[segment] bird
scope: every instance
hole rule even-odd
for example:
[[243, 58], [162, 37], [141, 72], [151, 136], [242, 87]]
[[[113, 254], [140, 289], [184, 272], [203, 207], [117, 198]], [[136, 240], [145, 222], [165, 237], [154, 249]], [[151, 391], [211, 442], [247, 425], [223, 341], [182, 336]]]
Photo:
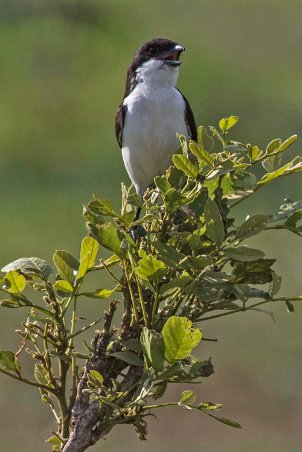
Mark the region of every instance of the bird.
[[197, 141], [197, 131], [193, 112], [187, 99], [176, 86], [179, 74], [180, 63], [179, 58], [185, 48], [176, 42], [165, 38], [155, 38], [142, 45], [136, 52], [128, 69], [124, 96], [117, 110], [115, 118], [115, 132], [118, 143], [122, 151], [122, 156], [125, 167], [138, 195], [143, 196], [147, 188], [154, 183], [154, 177], [165, 173], [172, 163], [172, 155], [179, 149], [180, 144], [176, 134], [182, 134], [187, 138]]

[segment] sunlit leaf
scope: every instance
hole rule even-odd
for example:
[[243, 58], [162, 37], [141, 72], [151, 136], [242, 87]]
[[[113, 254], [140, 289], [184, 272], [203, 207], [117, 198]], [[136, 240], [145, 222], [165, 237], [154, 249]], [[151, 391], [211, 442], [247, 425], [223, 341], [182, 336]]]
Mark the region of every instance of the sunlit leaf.
[[98, 371], [94, 370], [89, 370], [89, 374], [93, 379], [97, 381], [101, 384], [104, 382], [104, 378], [103, 377]]
[[193, 141], [190, 141], [189, 144], [189, 148], [192, 153], [200, 160], [207, 164], [208, 164], [212, 167], [214, 167], [214, 160], [212, 156], [201, 146]]
[[164, 176], [156, 176], [154, 179], [155, 184], [161, 192], [165, 194], [171, 187], [171, 185], [166, 175], [162, 175]]
[[279, 153], [283, 152], [289, 147], [297, 140], [298, 136], [296, 134], [294, 135], [293, 135], [283, 142], [281, 144], [275, 151], [275, 152]]
[[209, 135], [205, 127], [204, 126], [200, 126], [197, 130], [197, 140], [199, 145], [204, 149], [209, 152], [211, 152], [214, 146], [214, 142], [213, 138]]
[[53, 274], [53, 269], [46, 261], [39, 258], [33, 257], [28, 258], [24, 257], [25, 258], [20, 258], [12, 262], [1, 269], [1, 271], [6, 273], [15, 270], [19, 270], [26, 274], [31, 273], [29, 274], [35, 273], [40, 276], [42, 275], [47, 279], [52, 272]]
[[43, 385], [52, 387], [54, 386], [50, 384], [48, 372], [46, 368], [41, 364], [35, 364], [34, 373], [35, 378], [37, 381], [39, 383]]
[[185, 317], [172, 316], [166, 322], [162, 331], [165, 347], [165, 359], [170, 363], [187, 358], [193, 349], [198, 345], [202, 338], [202, 334], [200, 330], [192, 327], [192, 322]]
[[195, 402], [196, 398], [196, 394], [194, 391], [190, 390], [186, 390], [182, 392], [179, 403], [181, 405], [193, 404]]
[[184, 135], [180, 134], [176, 134], [176, 135], [180, 142], [181, 146], [182, 153], [187, 157], [188, 157], [188, 150], [187, 139]]
[[98, 289], [92, 292], [83, 292], [79, 294], [85, 296], [89, 298], [101, 299], [108, 298], [117, 290], [117, 287], [113, 289]]
[[198, 170], [197, 166], [188, 159], [185, 155], [177, 154], [172, 157], [173, 163], [176, 167], [177, 168], [183, 172], [189, 177], [196, 178], [198, 174]]
[[22, 293], [26, 286], [26, 281], [25, 277], [16, 271], [13, 270], [8, 272], [5, 276], [5, 281], [7, 289], [7, 291], [14, 294], [18, 294]]
[[58, 291], [60, 292], [71, 293], [73, 292], [73, 288], [71, 284], [68, 281], [64, 280], [57, 280], [54, 285], [53, 287]]
[[223, 133], [224, 133], [230, 129], [238, 122], [239, 118], [237, 116], [233, 116], [233, 115], [231, 116], [226, 118], [222, 118], [219, 122], [219, 127]]
[[94, 265], [99, 246], [97, 241], [94, 238], [90, 237], [85, 237], [82, 241], [81, 245], [80, 258], [80, 266], [78, 271], [77, 278], [78, 280], [82, 278], [90, 268], [92, 268]]
[[268, 154], [268, 155], [276, 151], [277, 147], [278, 148], [282, 142], [283, 141], [279, 138], [275, 139], [274, 139], [267, 145], [266, 150], [266, 154]]
[[53, 256], [53, 260], [56, 267], [58, 273], [63, 279], [67, 281], [72, 285], [74, 281], [75, 277], [75, 273], [77, 272], [79, 267], [79, 263], [71, 254], [66, 251], [62, 250], [57, 250]]
[[88, 204], [88, 208], [92, 210], [95, 214], [101, 215], [114, 217], [118, 217], [119, 215], [115, 212], [113, 204], [110, 200], [100, 199], [95, 199]]
[[141, 258], [138, 263], [138, 266], [134, 269], [136, 273], [141, 279], [148, 280], [149, 278], [156, 277], [159, 270], [165, 268], [165, 264], [161, 261], [156, 258], [151, 254], [147, 254], [145, 251], [141, 250], [140, 249], [139, 254]]

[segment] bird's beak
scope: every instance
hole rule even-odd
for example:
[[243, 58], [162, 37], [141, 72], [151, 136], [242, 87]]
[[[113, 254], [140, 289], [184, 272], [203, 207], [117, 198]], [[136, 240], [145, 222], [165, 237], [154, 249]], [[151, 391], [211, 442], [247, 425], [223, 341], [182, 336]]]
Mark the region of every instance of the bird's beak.
[[163, 60], [164, 63], [169, 65], [176, 66], [180, 65], [181, 63], [179, 60], [180, 55], [185, 49], [183, 46], [179, 45], [175, 45], [175, 47], [171, 50], [167, 52], [160, 56], [160, 60]]

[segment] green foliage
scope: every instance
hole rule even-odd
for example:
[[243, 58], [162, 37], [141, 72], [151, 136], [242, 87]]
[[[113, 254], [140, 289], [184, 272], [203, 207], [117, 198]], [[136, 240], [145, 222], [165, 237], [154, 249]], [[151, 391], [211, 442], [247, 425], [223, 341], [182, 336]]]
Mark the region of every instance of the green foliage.
[[[259, 306], [278, 301], [284, 302], [289, 313], [294, 311], [293, 301], [302, 297], [277, 297], [281, 287], [281, 278], [273, 269], [275, 260], [259, 249], [250, 247], [244, 241], [267, 230], [284, 229], [302, 237], [302, 201], [284, 200], [277, 212], [251, 213], [240, 225], [233, 220], [233, 208], [276, 179], [302, 170], [302, 157], [296, 157], [288, 163], [282, 162], [285, 151], [297, 140], [295, 135], [284, 141], [275, 138], [264, 149], [229, 139], [229, 133], [238, 121], [238, 117], [232, 116], [219, 121], [219, 130], [214, 127], [198, 127], [198, 144], [180, 135], [181, 152], [173, 157], [174, 166], [155, 178], [155, 186], [146, 191], [142, 201], [131, 188], [122, 187], [122, 200], [120, 213], [109, 200], [93, 199], [84, 209], [88, 235], [82, 241], [78, 260], [65, 250], [55, 251], [53, 258], [56, 274], [46, 261], [36, 258], [21, 258], [4, 267], [0, 282], [0, 289], [4, 296], [1, 305], [5, 308], [26, 308], [26, 320], [17, 332], [23, 339], [18, 353], [0, 351], [0, 371], [40, 389], [42, 400], [53, 412], [58, 425], [57, 433], [48, 440], [54, 451], [63, 450], [70, 432], [72, 409], [77, 398], [86, 397], [81, 407], [96, 403], [103, 408], [98, 429], [106, 434], [116, 425], [122, 423], [132, 424], [142, 440], [146, 437], [146, 417], [154, 410], [167, 406], [180, 406], [199, 411], [228, 426], [241, 427], [237, 422], [212, 414], [221, 408], [221, 404], [210, 402], [196, 403], [196, 394], [189, 389], [183, 391], [179, 402], [149, 404], [151, 399], [160, 400], [170, 383], [199, 383], [214, 372], [210, 359], [197, 360], [192, 354], [194, 348], [203, 355], [202, 336], [198, 323], [249, 310], [261, 310]], [[76, 328], [81, 312], [80, 300], [84, 296], [108, 304], [102, 331], [98, 332], [91, 345], [84, 342], [84, 350], [73, 340], [100, 321]], [[109, 287], [86, 288], [86, 275], [97, 271], [100, 280], [105, 273], [110, 279]], [[26, 353], [33, 359], [33, 379], [27, 378], [21, 371], [18, 356]], [[122, 318], [112, 325], [118, 299], [124, 307]], [[134, 222], [137, 207], [143, 207], [143, 216]], [[87, 359], [82, 377], [79, 359]], [[33, 302], [34, 291], [41, 295], [41, 302]], [[78, 383], [82, 390], [76, 395]], [[85, 427], [93, 431], [94, 424]], [[260, 170], [253, 171], [259, 163]]]

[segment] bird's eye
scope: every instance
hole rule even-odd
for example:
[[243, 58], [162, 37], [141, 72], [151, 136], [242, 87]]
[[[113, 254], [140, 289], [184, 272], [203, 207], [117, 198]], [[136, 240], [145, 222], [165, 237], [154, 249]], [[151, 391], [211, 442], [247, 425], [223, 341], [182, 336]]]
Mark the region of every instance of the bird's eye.
[[149, 49], [149, 53], [152, 55], [155, 55], [156, 54], [158, 50], [156, 46], [151, 46]]

